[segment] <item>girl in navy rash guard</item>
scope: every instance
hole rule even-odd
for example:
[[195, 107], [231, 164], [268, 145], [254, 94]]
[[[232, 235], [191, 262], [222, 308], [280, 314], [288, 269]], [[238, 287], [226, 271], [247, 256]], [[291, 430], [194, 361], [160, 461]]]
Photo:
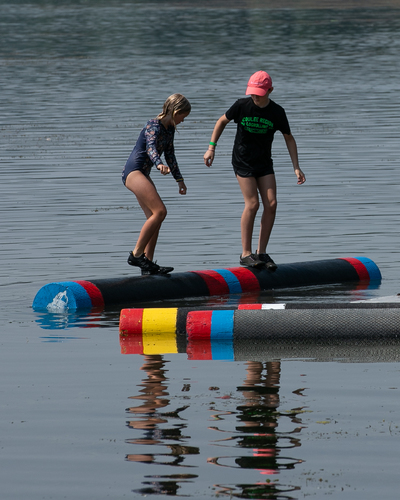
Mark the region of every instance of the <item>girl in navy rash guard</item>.
[[[188, 100], [182, 94], [173, 94], [165, 101], [162, 112], [154, 119], [149, 120], [141, 132], [134, 148], [126, 163], [122, 175], [122, 181], [127, 188], [134, 193], [147, 219], [142, 228], [134, 249], [130, 253], [128, 259], [129, 264], [140, 268], [142, 274], [167, 274], [172, 271], [173, 267], [162, 267], [153, 262], [153, 258], [159, 232], [161, 225], [167, 214], [166, 208], [158, 193], [154, 184], [150, 177], [151, 169], [153, 165], [164, 175], [171, 173], [178, 184], [180, 194], [185, 195], [187, 189], [177, 163], [175, 156], [173, 143], [176, 126], [183, 122], [192, 109]], [[160, 158], [164, 154], [166, 165]]]

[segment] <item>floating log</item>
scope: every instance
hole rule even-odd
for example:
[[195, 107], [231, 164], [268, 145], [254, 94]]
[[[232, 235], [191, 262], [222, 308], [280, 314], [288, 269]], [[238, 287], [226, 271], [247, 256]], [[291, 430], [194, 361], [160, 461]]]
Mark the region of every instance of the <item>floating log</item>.
[[337, 339], [360, 338], [371, 337], [376, 339], [382, 336], [393, 338], [400, 337], [400, 301], [387, 303], [377, 302], [321, 303], [255, 304], [238, 305], [237, 309], [227, 308], [204, 309], [198, 308], [144, 308], [122, 309], [120, 315], [120, 333], [132, 335], [179, 334], [187, 336], [188, 340], [220, 340], [243, 339], [280, 340], [286, 339], [303, 340], [318, 340], [327, 336]]
[[[228, 338], [219, 339], [217, 335], [204, 335], [204, 327], [201, 336], [192, 335], [189, 339], [186, 335], [171, 332], [163, 333], [144, 328], [142, 333], [120, 333], [121, 354], [140, 354], [145, 355], [175, 353], [185, 353], [190, 360], [260, 361], [277, 360], [288, 358], [299, 358], [323, 361], [390, 362], [400, 360], [400, 342], [399, 325], [400, 311], [398, 303], [391, 308], [389, 303], [380, 308], [382, 315], [375, 314], [366, 318], [369, 329], [354, 329], [353, 318], [348, 330], [346, 321], [339, 317], [335, 318], [336, 324], [331, 322], [328, 332], [324, 324], [319, 330], [316, 324], [311, 324], [311, 331], [306, 330], [310, 324], [290, 325], [289, 329], [283, 331], [264, 331], [262, 336], [251, 334], [253, 326], [248, 324], [248, 328], [243, 336], [236, 334]], [[335, 311], [366, 313], [367, 309], [363, 307], [353, 308], [339, 308]], [[244, 311], [256, 314], [256, 321], [260, 309]], [[273, 309], [269, 312], [284, 314], [284, 310]], [[375, 326], [369, 324], [370, 320], [379, 321]], [[334, 329], [340, 321], [342, 330]], [[374, 306], [371, 311], [380, 312]], [[313, 311], [322, 311], [316, 307]], [[296, 311], [305, 311], [300, 308]]]
[[265, 267], [260, 269], [239, 267], [226, 269], [192, 271], [172, 274], [164, 276], [157, 275], [57, 282], [50, 283], [42, 287], [35, 296], [32, 306], [34, 310], [45, 310], [53, 312], [68, 310], [99, 308], [112, 305], [134, 304], [172, 299], [218, 296], [284, 288], [298, 287], [349, 282], [368, 282], [381, 280], [381, 274], [376, 264], [366, 257], [353, 257], [289, 264], [281, 264], [275, 272], [268, 271]]

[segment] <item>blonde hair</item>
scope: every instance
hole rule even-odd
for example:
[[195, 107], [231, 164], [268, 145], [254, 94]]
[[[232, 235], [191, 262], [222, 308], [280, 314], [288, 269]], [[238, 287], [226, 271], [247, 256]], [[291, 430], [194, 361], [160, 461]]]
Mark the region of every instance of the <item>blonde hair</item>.
[[176, 114], [181, 113], [190, 113], [191, 109], [191, 105], [189, 101], [181, 94], [174, 94], [169, 96], [165, 102], [163, 106], [163, 111], [155, 118], [162, 119], [168, 115], [172, 115], [172, 120], [175, 127], [174, 119]]

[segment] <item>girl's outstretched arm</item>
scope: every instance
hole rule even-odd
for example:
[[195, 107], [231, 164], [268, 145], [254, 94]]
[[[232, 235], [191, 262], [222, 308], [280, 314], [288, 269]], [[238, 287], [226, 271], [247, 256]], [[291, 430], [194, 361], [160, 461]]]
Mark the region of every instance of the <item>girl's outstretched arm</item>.
[[283, 134], [286, 144], [293, 166], [295, 173], [297, 177], [297, 184], [303, 184], [306, 180], [305, 176], [299, 166], [297, 147], [297, 145], [293, 135]]
[[212, 165], [215, 155], [215, 150], [216, 144], [221, 135], [229, 121], [224, 114], [224, 115], [219, 118], [215, 125], [211, 138], [210, 142], [215, 144], [215, 145], [210, 144], [208, 149], [204, 155], [204, 161], [205, 165], [209, 167]]

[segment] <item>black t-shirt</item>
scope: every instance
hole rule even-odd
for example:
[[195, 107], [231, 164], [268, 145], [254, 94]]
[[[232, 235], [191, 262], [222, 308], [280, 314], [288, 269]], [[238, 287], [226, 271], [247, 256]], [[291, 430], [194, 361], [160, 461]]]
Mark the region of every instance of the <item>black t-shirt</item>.
[[284, 134], [291, 134], [290, 127], [284, 109], [273, 101], [271, 100], [265, 108], [261, 108], [255, 105], [251, 97], [238, 99], [225, 114], [227, 120], [234, 120], [237, 125], [237, 129], [232, 156], [232, 163], [234, 167], [254, 171], [260, 171], [272, 167], [271, 148], [275, 132], [278, 130]]

